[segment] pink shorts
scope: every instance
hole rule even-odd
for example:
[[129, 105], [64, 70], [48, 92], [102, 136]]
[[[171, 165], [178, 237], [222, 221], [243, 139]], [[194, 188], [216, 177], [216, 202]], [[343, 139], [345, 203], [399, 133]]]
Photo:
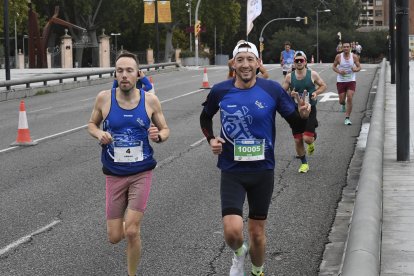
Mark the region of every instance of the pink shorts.
[[147, 203], [149, 196], [152, 180], [152, 170], [129, 176], [118, 176], [106, 175], [106, 220], [113, 219], [123, 218], [126, 208], [144, 213], [146, 209]]
[[356, 81], [352, 81], [348, 82], [337, 82], [337, 88], [338, 94], [346, 93], [346, 92], [350, 90], [355, 92], [356, 86]]

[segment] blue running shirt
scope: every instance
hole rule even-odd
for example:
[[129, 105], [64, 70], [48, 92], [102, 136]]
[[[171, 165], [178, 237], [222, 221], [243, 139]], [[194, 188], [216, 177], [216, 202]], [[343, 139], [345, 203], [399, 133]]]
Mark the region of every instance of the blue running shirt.
[[[203, 110], [210, 116], [214, 116], [220, 109], [221, 131], [220, 136], [227, 142], [223, 144], [223, 151], [219, 156], [217, 165], [222, 171], [237, 172], [250, 172], [274, 169], [275, 165], [274, 149], [276, 129], [275, 122], [276, 110], [282, 117], [286, 117], [295, 112], [296, 108], [293, 100], [277, 82], [260, 78], [257, 78], [254, 86], [248, 89], [239, 89], [234, 87], [233, 78], [215, 85], [214, 85], [209, 94]], [[257, 161], [234, 161], [234, 139], [265, 139], [265, 159]]]
[[[140, 100], [137, 106], [131, 110], [121, 108], [116, 99], [116, 89], [111, 89], [111, 106], [108, 115], [103, 122], [103, 130], [110, 133], [114, 141], [110, 144], [103, 146], [102, 150], [101, 159], [103, 166], [114, 175], [131, 175], [155, 168], [156, 162], [153, 156], [153, 150], [148, 139], [148, 131], [151, 121], [147, 114], [145, 107], [145, 91], [140, 90]], [[118, 161], [115, 160], [115, 147], [123, 152]], [[140, 158], [135, 158], [137, 156]]]

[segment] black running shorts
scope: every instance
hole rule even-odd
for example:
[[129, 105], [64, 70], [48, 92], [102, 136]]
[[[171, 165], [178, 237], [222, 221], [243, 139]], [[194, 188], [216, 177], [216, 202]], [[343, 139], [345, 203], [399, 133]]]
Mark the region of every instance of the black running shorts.
[[304, 130], [297, 128], [299, 129], [292, 128], [292, 133], [295, 137], [296, 134], [301, 134], [305, 132], [313, 133], [313, 134], [315, 133], [315, 129], [318, 127], [317, 114], [316, 106], [314, 105], [311, 106], [311, 111], [307, 120], [305, 129]]
[[222, 216], [231, 215], [238, 215], [243, 217], [243, 207], [246, 195], [247, 193], [247, 197], [249, 209], [249, 218], [257, 220], [265, 220], [267, 217], [269, 207], [271, 200], [274, 187], [274, 170], [265, 170], [265, 171], [245, 173], [235, 172], [221, 172], [221, 186], [220, 190], [221, 196]]

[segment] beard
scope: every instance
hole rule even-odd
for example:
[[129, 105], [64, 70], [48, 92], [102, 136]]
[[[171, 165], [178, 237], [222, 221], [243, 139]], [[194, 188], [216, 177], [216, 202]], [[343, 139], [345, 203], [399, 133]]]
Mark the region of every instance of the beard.
[[248, 74], [244, 74], [240, 72], [238, 72], [236, 70], [236, 75], [245, 83], [246, 83], [250, 82], [253, 78], [253, 76], [251, 72], [248, 72], [251, 74], [246, 75]]
[[127, 83], [120, 83], [120, 85], [118, 85], [120, 90], [121, 91], [126, 94], [130, 93], [130, 91], [134, 90], [134, 86], [132, 86], [128, 81], [128, 85]]

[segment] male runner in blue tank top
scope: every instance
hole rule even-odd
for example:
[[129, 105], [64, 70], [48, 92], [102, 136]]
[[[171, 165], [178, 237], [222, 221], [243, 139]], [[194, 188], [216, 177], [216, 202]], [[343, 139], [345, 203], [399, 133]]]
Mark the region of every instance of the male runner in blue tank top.
[[312, 155], [315, 149], [314, 143], [316, 136], [315, 128], [318, 126], [316, 105], [317, 101], [317, 96], [325, 91], [327, 87], [325, 83], [318, 73], [306, 67], [307, 61], [307, 57], [303, 51], [296, 51], [294, 59], [296, 70], [288, 74], [281, 85], [286, 91], [290, 90], [291, 97], [297, 95], [295, 94], [303, 95], [305, 90], [307, 95], [308, 95], [311, 106], [311, 111], [308, 118], [305, 130], [304, 132], [300, 130], [292, 129], [293, 136], [294, 136], [297, 158], [301, 160], [301, 165], [298, 171], [300, 173], [304, 173], [308, 172], [309, 168], [304, 145], [304, 141], [308, 145], [307, 150], [308, 154]]
[[[259, 66], [258, 60], [259, 56], [256, 46], [248, 41], [236, 45], [233, 53], [235, 77], [214, 85], [209, 94], [200, 117], [200, 125], [213, 153], [218, 155], [218, 167], [221, 171], [221, 195], [222, 217], [224, 232], [224, 238], [228, 246], [234, 251], [233, 264], [230, 269], [230, 276], [244, 276], [244, 262], [246, 255], [250, 253], [252, 264], [252, 275], [263, 275], [263, 267], [265, 259], [265, 225], [274, 186], [274, 169], [275, 165], [274, 148], [276, 127], [275, 122], [276, 111], [280, 113], [292, 127], [304, 126], [310, 111], [310, 105], [297, 97], [299, 104], [297, 108], [293, 100], [277, 82], [256, 77], [256, 71]], [[248, 199], [249, 211], [248, 230], [250, 247], [243, 240], [243, 206], [246, 194]], [[220, 136], [216, 137], [213, 132], [212, 119], [220, 109], [221, 131]]]
[[[116, 77], [120, 87], [109, 90], [101, 91], [97, 96], [90, 120], [88, 124], [88, 132], [97, 139], [102, 146], [101, 160], [103, 164], [103, 171], [106, 176], [106, 207], [107, 229], [108, 238], [111, 243], [116, 244], [126, 237], [127, 243], [127, 255], [128, 275], [135, 275], [141, 256], [141, 248], [140, 227], [147, 204], [152, 180], [152, 170], [157, 166], [149, 140], [158, 143], [165, 141], [169, 136], [169, 130], [164, 117], [159, 100], [155, 95], [136, 88], [136, 84], [138, 77], [138, 61], [134, 54], [124, 51], [116, 58]], [[103, 128], [99, 129], [102, 122]]]

